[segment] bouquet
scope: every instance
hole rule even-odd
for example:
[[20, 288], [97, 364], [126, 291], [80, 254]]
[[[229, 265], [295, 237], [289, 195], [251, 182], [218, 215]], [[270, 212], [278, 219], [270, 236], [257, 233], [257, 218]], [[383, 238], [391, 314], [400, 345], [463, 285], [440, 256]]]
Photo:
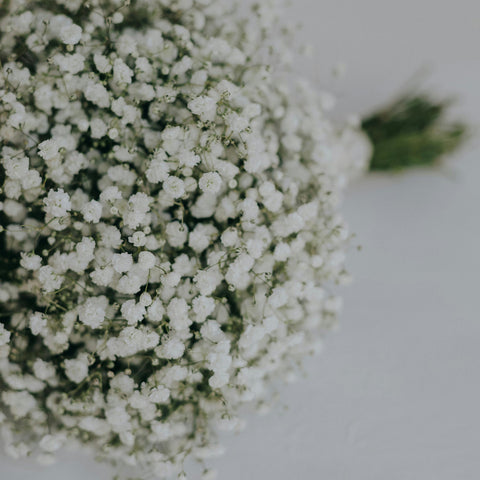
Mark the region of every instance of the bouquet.
[[[93, 448], [99, 458], [116, 464], [120, 475], [130, 478], [167, 478], [184, 475], [183, 462], [189, 456], [203, 462], [223, 451], [214, 434], [219, 430], [240, 430], [244, 424], [237, 411], [246, 403], [263, 409], [268, 404], [272, 383], [291, 377], [304, 357], [319, 350], [323, 334], [333, 325], [342, 302], [333, 288], [350, 280], [343, 264], [350, 234], [339, 213], [339, 200], [349, 179], [368, 167], [372, 145], [356, 120], [339, 128], [328, 119], [331, 96], [318, 93], [288, 67], [296, 48], [270, 2], [255, 3], [245, 11], [220, 0], [5, 0], [0, 7], [0, 393], [0, 420], [5, 452], [17, 458], [32, 456], [43, 463], [52, 463], [56, 451], [73, 442]], [[367, 123], [373, 130], [387, 117], [383, 115]]]

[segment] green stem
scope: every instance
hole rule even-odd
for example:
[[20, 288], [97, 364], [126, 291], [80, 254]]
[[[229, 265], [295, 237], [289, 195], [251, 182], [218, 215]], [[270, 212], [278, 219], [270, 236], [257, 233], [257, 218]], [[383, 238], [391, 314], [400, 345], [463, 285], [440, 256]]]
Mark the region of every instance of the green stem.
[[426, 94], [405, 94], [385, 108], [375, 112], [363, 120], [362, 127], [371, 140], [374, 147], [369, 169], [373, 171], [380, 170], [384, 171], [395, 170], [400, 170], [415, 166], [430, 166], [438, 163], [441, 158], [459, 148], [464, 143], [468, 136], [469, 130], [466, 124], [462, 122], [450, 122], [445, 119], [447, 111], [451, 104], [451, 100], [437, 101]]

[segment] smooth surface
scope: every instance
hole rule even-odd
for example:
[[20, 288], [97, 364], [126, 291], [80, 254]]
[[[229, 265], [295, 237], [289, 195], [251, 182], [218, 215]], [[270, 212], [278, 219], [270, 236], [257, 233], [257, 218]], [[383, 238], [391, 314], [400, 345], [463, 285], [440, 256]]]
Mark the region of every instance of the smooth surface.
[[[220, 480], [472, 480], [480, 479], [480, 386], [478, 378], [480, 359], [479, 271], [480, 205], [480, 152], [478, 140], [437, 171], [422, 170], [394, 176], [374, 175], [353, 184], [346, 199], [345, 212], [362, 250], [351, 249], [350, 266], [356, 282], [345, 290], [345, 308], [340, 331], [329, 336], [323, 356], [306, 362], [306, 378], [283, 389], [281, 401], [288, 409], [279, 408], [267, 417], [249, 417], [249, 425], [243, 434], [225, 439], [229, 451], [216, 464]], [[303, 39], [316, 44], [317, 52], [308, 67], [312, 78], [322, 79], [322, 85], [340, 95], [339, 111], [366, 111], [394, 93], [416, 71], [425, 65], [433, 67], [430, 84], [438, 91], [452, 93], [460, 97], [458, 111], [475, 125], [480, 123], [480, 7], [477, 1], [388, 0], [296, 0], [293, 15], [304, 23]], [[0, 460], [1, 480], [58, 480], [109, 479], [106, 468], [93, 464], [86, 456], [67, 454], [61, 463], [49, 469]], [[347, 78], [334, 82], [329, 79], [329, 70], [339, 60], [349, 64]], [[197, 471], [190, 478], [199, 479]]]

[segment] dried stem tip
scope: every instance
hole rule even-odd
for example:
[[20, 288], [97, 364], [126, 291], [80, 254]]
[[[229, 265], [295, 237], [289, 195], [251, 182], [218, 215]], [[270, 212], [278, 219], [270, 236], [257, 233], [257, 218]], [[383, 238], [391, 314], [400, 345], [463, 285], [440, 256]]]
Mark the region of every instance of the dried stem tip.
[[451, 100], [436, 101], [427, 94], [406, 94], [387, 107], [370, 115], [363, 121], [362, 126], [374, 145], [374, 150], [369, 167], [371, 171], [378, 170], [400, 170], [414, 166], [433, 165], [443, 156], [452, 152], [462, 145], [467, 137], [468, 131], [467, 125], [461, 122], [451, 123], [445, 120], [446, 113], [451, 104]]

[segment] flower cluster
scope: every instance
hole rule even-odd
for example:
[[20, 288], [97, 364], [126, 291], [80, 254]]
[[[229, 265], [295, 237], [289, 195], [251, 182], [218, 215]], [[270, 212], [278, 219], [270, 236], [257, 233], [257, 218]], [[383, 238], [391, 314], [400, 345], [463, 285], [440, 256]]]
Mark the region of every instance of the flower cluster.
[[94, 446], [98, 456], [159, 479], [182, 474], [182, 462], [188, 454], [202, 461], [221, 452], [213, 432], [241, 428], [238, 409], [244, 403], [263, 405], [268, 399], [270, 380], [292, 376], [300, 359], [319, 348], [322, 332], [330, 326], [341, 304], [328, 287], [349, 279], [344, 269], [344, 251], [348, 233], [338, 213], [338, 199], [347, 178], [366, 163], [369, 145], [354, 128], [336, 129], [325, 115], [329, 103], [301, 81], [295, 83], [279, 59], [287, 57], [275, 32], [275, 18], [267, 2], [253, 6], [245, 16], [225, 2], [214, 0], [10, 0], [0, 7], [0, 253], [0, 420], [6, 451], [17, 458], [32, 455], [47, 464], [68, 440]]

